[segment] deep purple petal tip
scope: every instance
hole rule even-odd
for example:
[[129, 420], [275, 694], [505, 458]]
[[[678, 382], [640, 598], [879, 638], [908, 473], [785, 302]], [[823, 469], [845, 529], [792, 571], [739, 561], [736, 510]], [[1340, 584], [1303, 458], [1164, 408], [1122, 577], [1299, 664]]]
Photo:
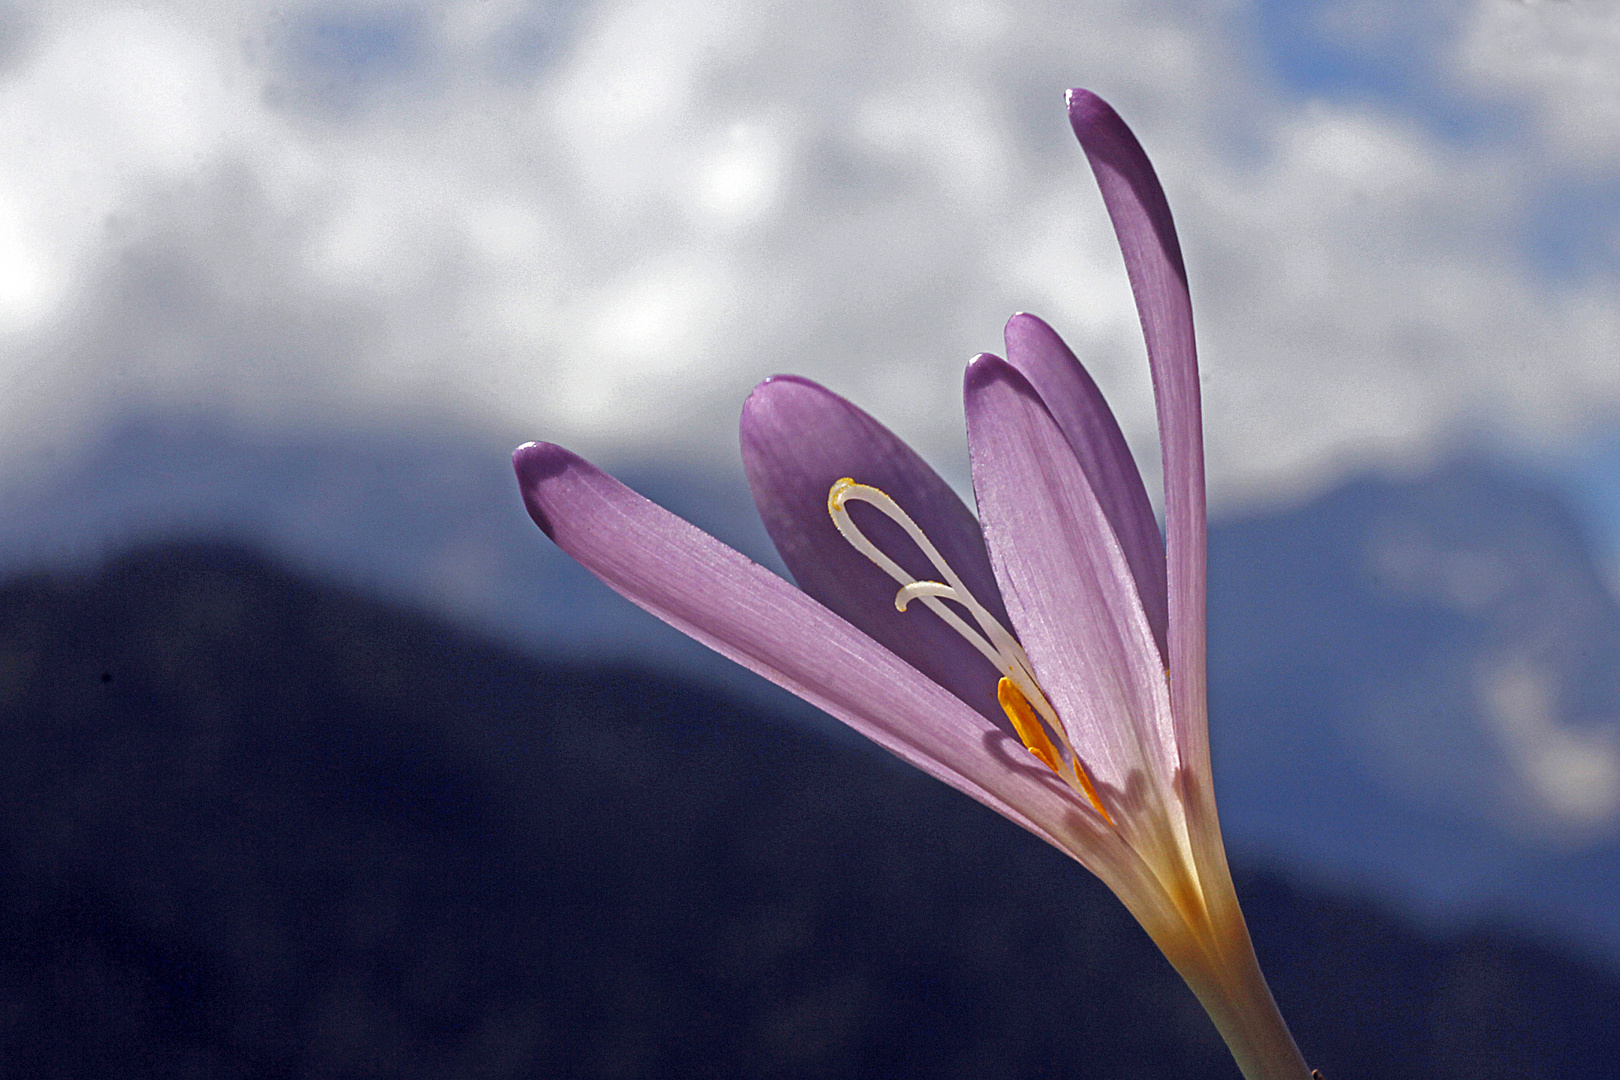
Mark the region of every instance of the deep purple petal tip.
[[999, 356], [989, 353], [979, 353], [969, 360], [964, 376], [964, 390], [969, 391], [998, 376], [1000, 367], [1004, 367], [1006, 362]]
[[[1068, 91], [1070, 124], [1092, 165], [1122, 243], [1129, 248], [1134, 239], [1128, 235], [1144, 229], [1152, 236], [1184, 289], [1186, 285], [1186, 271], [1168, 203], [1148, 157], [1132, 130], [1106, 100], [1083, 88]], [[1127, 251], [1127, 264], [1132, 269], [1133, 285], [1139, 270]]]
[[1077, 126], [1083, 123], [1090, 124], [1114, 114], [1112, 107], [1103, 99], [1092, 91], [1082, 88], [1071, 88], [1066, 93], [1066, 103], [1072, 124]]
[[749, 397], [744, 401], [743, 412], [745, 416], [756, 404], [757, 396], [773, 384], [788, 383], [823, 389], [811, 380], [799, 375], [786, 373], [778, 373], [767, 377], [759, 382], [750, 392]]
[[530, 442], [522, 445], [513, 452], [513, 464], [525, 505], [536, 524], [550, 538], [555, 539], [554, 530], [542, 503], [532, 495], [539, 484], [561, 472], [571, 464], [579, 461], [578, 456], [558, 445], [541, 442]]

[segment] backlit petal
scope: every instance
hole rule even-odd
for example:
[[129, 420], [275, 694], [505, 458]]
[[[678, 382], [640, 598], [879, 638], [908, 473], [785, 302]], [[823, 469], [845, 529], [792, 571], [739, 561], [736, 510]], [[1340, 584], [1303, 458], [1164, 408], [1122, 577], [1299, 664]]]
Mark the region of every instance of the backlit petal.
[[1115, 417], [1088, 372], [1056, 332], [1037, 316], [1021, 312], [1008, 321], [1004, 332], [1008, 362], [1028, 379], [1069, 441], [1124, 551], [1160, 652], [1168, 661], [1165, 545], [1140, 473]]
[[1144, 332], [1155, 395], [1161, 439], [1165, 495], [1170, 671], [1178, 742], [1201, 871], [1226, 876], [1211, 785], [1206, 702], [1206, 514], [1200, 392], [1187, 276], [1169, 206], [1153, 167], [1132, 132], [1108, 104], [1088, 91], [1075, 89], [1068, 96], [1071, 125], [1093, 169], [1120, 244]]
[[1028, 381], [1004, 360], [982, 355], [969, 366], [965, 379], [965, 397], [974, 484], [992, 562], [1016, 632], [1095, 783], [1112, 791], [1117, 806], [1131, 787], [1147, 781], [1166, 794], [1176, 765], [1165, 682], [1159, 657], [1121, 547], [1065, 435]]

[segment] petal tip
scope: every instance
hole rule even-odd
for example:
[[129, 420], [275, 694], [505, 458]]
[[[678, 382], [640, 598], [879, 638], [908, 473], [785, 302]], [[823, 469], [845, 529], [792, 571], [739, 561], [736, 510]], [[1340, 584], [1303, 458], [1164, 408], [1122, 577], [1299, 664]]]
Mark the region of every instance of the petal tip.
[[1103, 98], [1091, 91], [1083, 88], [1071, 88], [1066, 93], [1066, 102], [1071, 121], [1074, 125], [1089, 124], [1114, 112]]
[[1006, 361], [992, 353], [979, 353], [970, 360], [964, 374], [964, 390], [969, 394], [1002, 377], [1010, 368]]
[[835, 396], [819, 384], [805, 377], [793, 374], [777, 374], [764, 379], [753, 388], [743, 404], [739, 420], [740, 429], [746, 441], [749, 433], [764, 423], [763, 417], [769, 414], [773, 405], [782, 400], [782, 394], [793, 394], [806, 391], [829, 397]]
[[1007, 320], [1004, 329], [1004, 338], [1010, 342], [1037, 333], [1054, 333], [1047, 322], [1034, 314], [1020, 311]]
[[557, 445], [543, 442], [529, 442], [518, 447], [513, 454], [513, 465], [525, 505], [537, 525], [548, 537], [555, 539], [554, 530], [538, 490], [546, 480], [556, 476], [577, 459], [572, 453]]
[[[513, 453], [513, 465], [521, 481], [526, 483], [549, 474], [564, 458], [573, 456], [559, 446], [547, 442], [530, 441], [519, 446]], [[537, 470], [550, 470], [538, 473]]]
[[754, 386], [745, 402], [745, 407], [757, 396], [783, 386], [801, 386], [816, 389], [824, 389], [811, 380], [795, 374], [779, 373], [767, 377]]

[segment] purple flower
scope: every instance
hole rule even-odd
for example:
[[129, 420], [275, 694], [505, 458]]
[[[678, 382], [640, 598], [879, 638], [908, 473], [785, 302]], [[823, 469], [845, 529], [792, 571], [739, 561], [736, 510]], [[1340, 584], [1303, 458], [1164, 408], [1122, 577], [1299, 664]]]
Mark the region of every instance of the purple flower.
[[1112, 413], [1078, 360], [1050, 327], [1030, 314], [1015, 315], [1005, 329], [1007, 360], [980, 354], [965, 372], [965, 404], [978, 520], [928, 464], [867, 414], [813, 382], [792, 376], [768, 379], [746, 401], [741, 422], [743, 458], [757, 507], [798, 588], [629, 490], [562, 447], [530, 443], [513, 456], [526, 506], [545, 534], [615, 590], [684, 632], [823, 709], [912, 764], [980, 801], [1074, 857], [1113, 889], [1196, 992], [1248, 1078], [1304, 1078], [1307, 1070], [1261, 976], [1227, 868], [1211, 784], [1205, 689], [1206, 518], [1199, 386], [1186, 275], [1169, 209], [1155, 173], [1131, 131], [1101, 98], [1077, 89], [1068, 98], [1071, 123], [1092, 166], [1118, 236], [1146, 337], [1163, 450], [1167, 538], [1162, 539], [1142, 480]]

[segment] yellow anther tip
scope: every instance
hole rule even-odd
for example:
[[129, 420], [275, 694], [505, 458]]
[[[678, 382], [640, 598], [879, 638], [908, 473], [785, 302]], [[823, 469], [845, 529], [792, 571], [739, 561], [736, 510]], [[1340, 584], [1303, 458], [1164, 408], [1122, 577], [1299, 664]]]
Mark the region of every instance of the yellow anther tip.
[[841, 511], [850, 491], [859, 486], [851, 477], [844, 477], [835, 481], [830, 487], [827, 502], [829, 513], [835, 513]]

